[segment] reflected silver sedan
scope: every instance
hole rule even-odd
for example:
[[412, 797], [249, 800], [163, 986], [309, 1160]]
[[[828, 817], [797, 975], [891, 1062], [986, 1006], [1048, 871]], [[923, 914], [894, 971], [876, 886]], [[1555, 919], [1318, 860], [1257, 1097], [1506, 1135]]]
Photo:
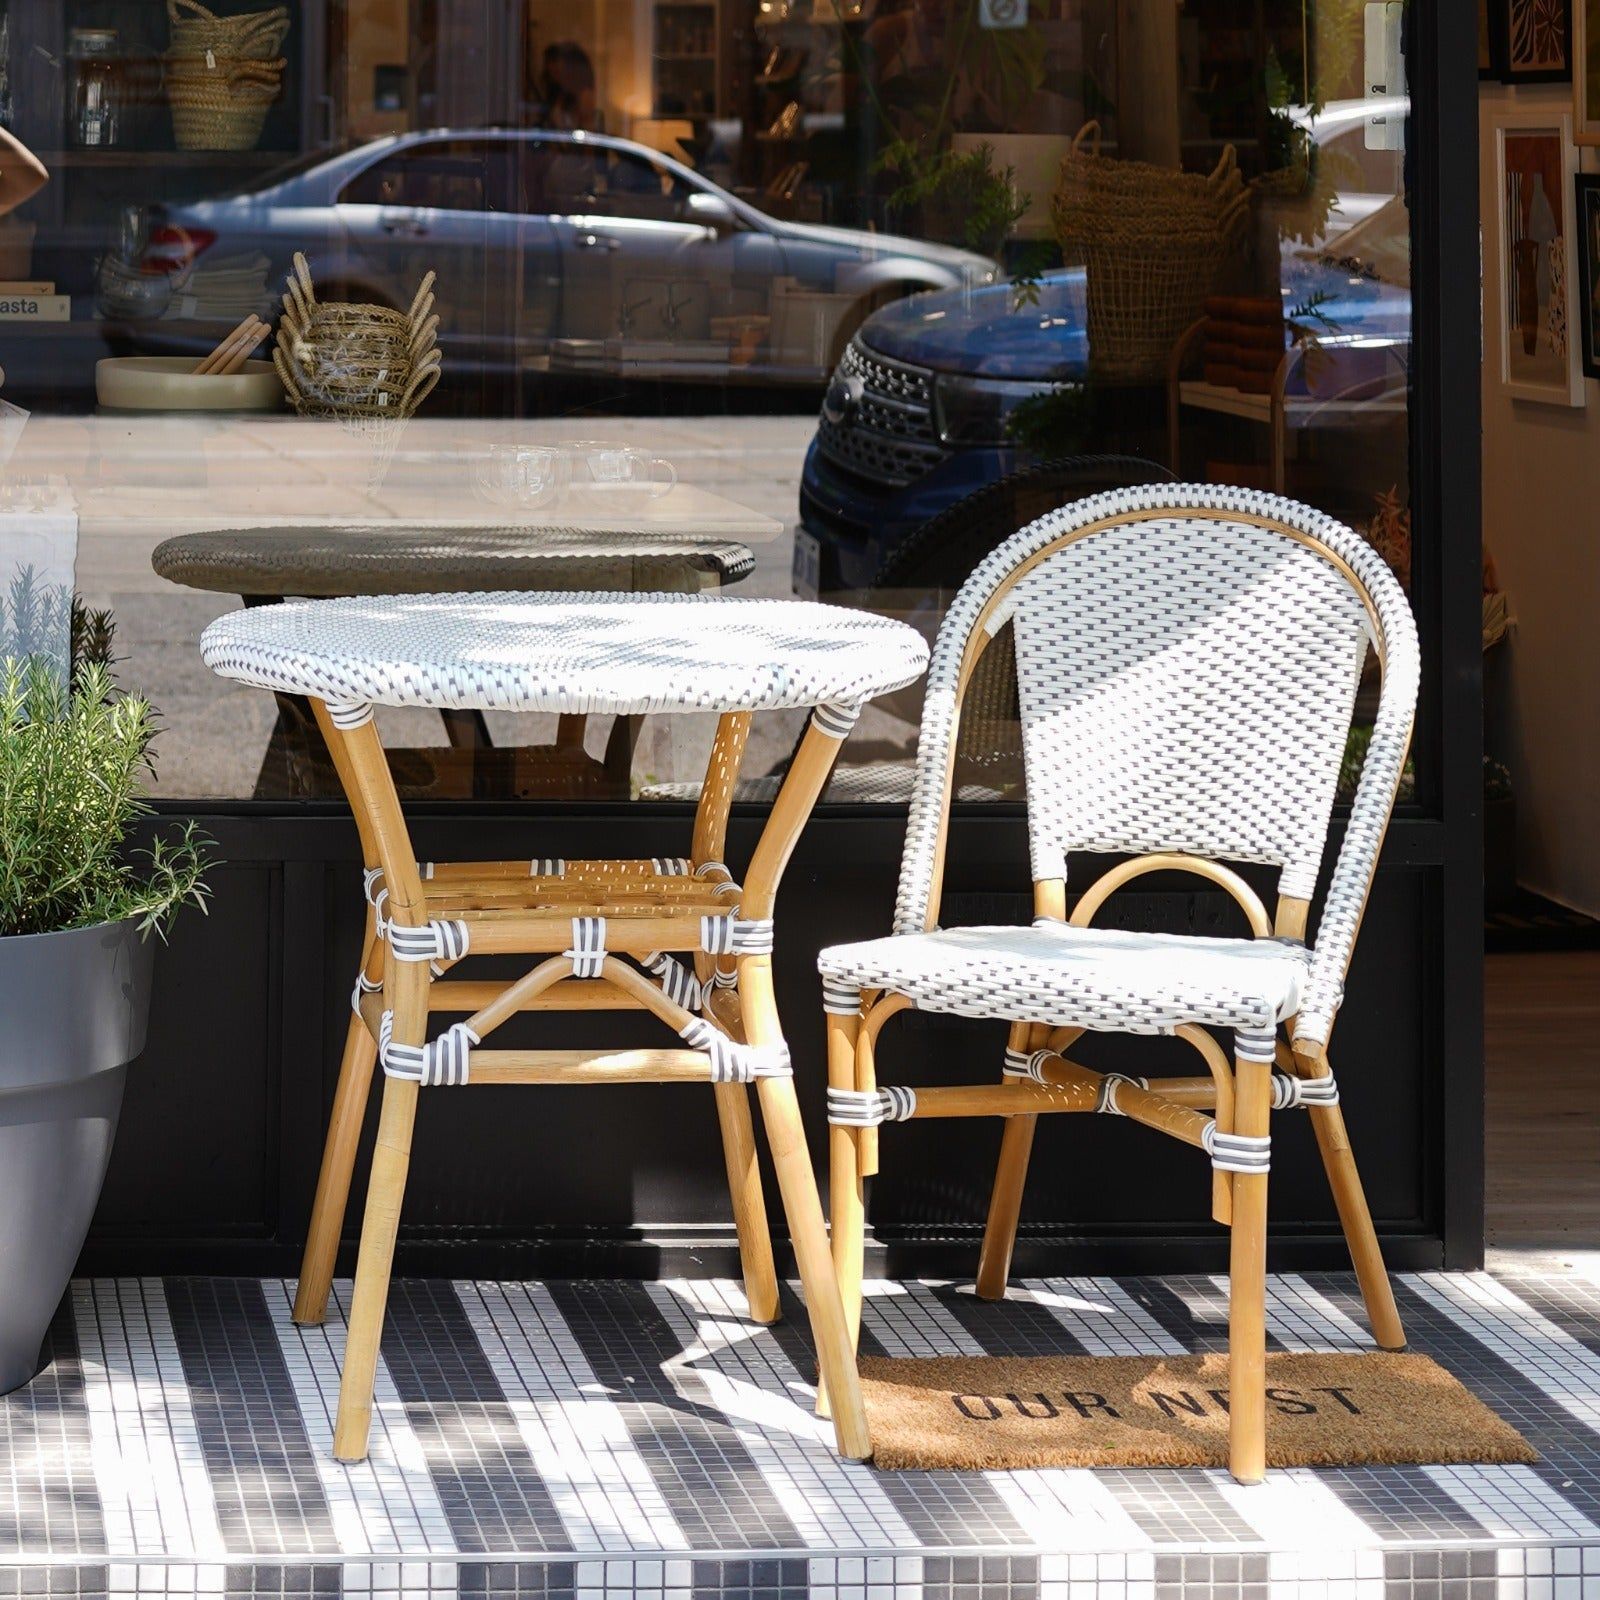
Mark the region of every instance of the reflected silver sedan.
[[856, 328], [873, 310], [911, 293], [991, 284], [999, 275], [994, 261], [964, 250], [891, 235], [776, 220], [681, 163], [632, 141], [595, 134], [508, 130], [442, 130], [389, 137], [267, 177], [245, 191], [182, 205], [148, 207], [128, 255], [102, 275], [101, 299], [110, 313], [140, 322], [160, 344], [172, 343], [152, 321], [230, 322], [275, 304], [294, 252], [306, 252], [321, 296], [407, 307], [424, 272], [435, 271], [447, 371], [544, 372], [682, 380], [824, 382]]

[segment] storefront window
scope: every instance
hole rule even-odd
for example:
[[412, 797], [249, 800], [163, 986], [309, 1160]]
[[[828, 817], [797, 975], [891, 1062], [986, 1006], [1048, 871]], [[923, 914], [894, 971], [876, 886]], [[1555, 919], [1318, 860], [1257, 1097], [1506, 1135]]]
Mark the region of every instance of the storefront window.
[[[338, 792], [305, 709], [213, 679], [195, 648], [205, 622], [242, 602], [385, 587], [496, 586], [509, 552], [544, 563], [519, 583], [574, 589], [670, 588], [813, 597], [905, 615], [930, 633], [976, 560], [1030, 517], [1086, 492], [1177, 477], [1278, 489], [1363, 527], [1407, 577], [1411, 280], [1403, 5], [1337, 0], [717, 0], [216, 0], [11, 0], [0, 4], [0, 123], [49, 179], [0, 220], [0, 352], [5, 398], [31, 414], [0, 431], [0, 567], [22, 573], [43, 529], [75, 546], [77, 590], [114, 614], [122, 673], [166, 712], [159, 792], [170, 799], [312, 799]], [[415, 713], [379, 716], [403, 794], [442, 799], [682, 799], [700, 774], [711, 726]], [[897, 800], [907, 794], [920, 705], [914, 690], [872, 708], [846, 751], [829, 798]], [[962, 794], [973, 800], [1021, 798], [1014, 686], [997, 664], [963, 735]], [[744, 769], [751, 796], [771, 791], [796, 731], [770, 718]], [[349, 305], [338, 341], [285, 335], [327, 305]], [[191, 370], [238, 329], [221, 365], [251, 344], [260, 317], [261, 347], [232, 376]]]

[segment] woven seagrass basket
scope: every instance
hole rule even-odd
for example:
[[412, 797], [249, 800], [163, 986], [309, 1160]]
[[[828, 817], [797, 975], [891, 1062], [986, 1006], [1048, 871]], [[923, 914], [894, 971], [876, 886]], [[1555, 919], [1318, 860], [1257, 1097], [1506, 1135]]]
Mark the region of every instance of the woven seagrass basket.
[[1052, 212], [1065, 259], [1085, 265], [1091, 372], [1114, 381], [1147, 381], [1164, 378], [1171, 348], [1199, 314], [1220, 273], [1236, 255], [1248, 225], [1249, 198], [1229, 145], [1211, 175], [1202, 175], [1099, 155], [1099, 124], [1088, 123], [1064, 158]]
[[197, 0], [167, 0], [170, 31], [169, 55], [173, 57], [203, 57], [209, 52], [219, 58], [268, 59], [276, 56], [290, 28], [288, 7], [281, 5], [268, 10], [219, 17]]
[[175, 145], [186, 150], [242, 150], [254, 148], [259, 140], [269, 108], [278, 96], [286, 60], [277, 54], [290, 28], [287, 7], [220, 17], [195, 0], [167, 0], [171, 39], [166, 59], [165, 86], [172, 115]]
[[249, 150], [258, 143], [269, 109], [278, 96], [283, 60], [259, 61], [217, 57], [216, 69], [207, 68], [204, 57], [169, 58], [165, 87], [172, 116], [175, 145], [185, 150]]

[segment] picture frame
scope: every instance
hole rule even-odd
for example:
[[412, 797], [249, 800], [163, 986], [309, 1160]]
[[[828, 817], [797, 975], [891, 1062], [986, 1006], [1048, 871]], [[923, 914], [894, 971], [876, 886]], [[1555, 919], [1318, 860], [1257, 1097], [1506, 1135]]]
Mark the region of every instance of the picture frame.
[[1505, 53], [1502, 31], [1505, 13], [1500, 0], [1478, 0], [1478, 75], [1480, 81], [1502, 81], [1505, 70]]
[[1514, 399], [1575, 408], [1586, 404], [1574, 284], [1578, 271], [1575, 216], [1577, 151], [1571, 140], [1571, 112], [1519, 107], [1502, 110], [1494, 118], [1497, 258], [1500, 290], [1492, 305], [1494, 349], [1500, 389]]
[[[1573, 0], [1490, 0], [1491, 42], [1497, 37], [1503, 52], [1500, 77], [1506, 84], [1566, 83], [1573, 79]], [[1575, 0], [1580, 6], [1587, 0]]]
[[1579, 174], [1575, 178], [1575, 226], [1577, 271], [1574, 288], [1577, 320], [1581, 332], [1580, 347], [1582, 370], [1585, 377], [1600, 380], [1600, 176]]
[[1574, 142], [1581, 146], [1600, 146], [1600, 0], [1572, 0], [1572, 74], [1574, 105]]

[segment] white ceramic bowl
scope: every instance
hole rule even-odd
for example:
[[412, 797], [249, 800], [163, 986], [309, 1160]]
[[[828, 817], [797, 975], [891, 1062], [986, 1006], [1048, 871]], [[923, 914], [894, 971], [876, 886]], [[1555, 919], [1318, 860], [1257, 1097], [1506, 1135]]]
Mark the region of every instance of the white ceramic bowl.
[[198, 356], [137, 356], [100, 359], [96, 366], [97, 399], [103, 407], [130, 410], [193, 411], [269, 411], [279, 409], [284, 399], [282, 384], [270, 361], [249, 360], [238, 374], [225, 376], [193, 374]]

